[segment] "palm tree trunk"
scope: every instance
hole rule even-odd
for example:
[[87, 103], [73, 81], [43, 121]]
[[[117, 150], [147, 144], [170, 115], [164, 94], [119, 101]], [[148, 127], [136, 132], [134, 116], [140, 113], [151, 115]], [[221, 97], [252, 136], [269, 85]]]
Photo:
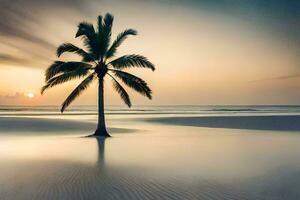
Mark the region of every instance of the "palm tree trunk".
[[97, 129], [95, 132], [94, 136], [106, 137], [110, 137], [106, 129], [105, 121], [104, 108], [104, 82], [103, 77], [99, 77], [98, 92], [98, 124]]

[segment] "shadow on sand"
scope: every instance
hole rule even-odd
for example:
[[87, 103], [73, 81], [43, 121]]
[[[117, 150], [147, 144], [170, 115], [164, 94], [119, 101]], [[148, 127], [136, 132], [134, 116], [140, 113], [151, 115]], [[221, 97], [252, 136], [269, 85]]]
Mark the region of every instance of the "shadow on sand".
[[103, 169], [105, 168], [105, 143], [107, 139], [108, 139], [110, 138], [106, 138], [94, 137], [94, 138], [97, 142], [98, 149], [98, 153], [97, 164], [98, 168]]
[[[12, 132], [17, 133], [24, 134], [24, 132], [29, 133], [41, 135], [41, 134], [58, 133], [58, 134], [65, 133], [63, 134], [69, 133], [71, 134], [76, 133], [91, 132], [95, 131], [96, 124], [92, 122], [83, 121], [83, 122], [75, 120], [57, 119], [36, 118], [26, 117], [0, 117], [0, 133], [8, 133]], [[135, 129], [119, 128], [110, 127], [108, 130], [109, 132], [118, 133], [131, 133], [136, 131]]]
[[261, 130], [286, 131], [300, 131], [300, 116], [296, 115], [292, 116], [293, 115], [287, 115], [285, 116], [220, 116], [198, 117], [172, 117], [150, 118], [145, 120], [148, 122], [152, 122], [164, 124], [183, 126], [205, 127], [212, 128], [221, 128], [238, 129]]

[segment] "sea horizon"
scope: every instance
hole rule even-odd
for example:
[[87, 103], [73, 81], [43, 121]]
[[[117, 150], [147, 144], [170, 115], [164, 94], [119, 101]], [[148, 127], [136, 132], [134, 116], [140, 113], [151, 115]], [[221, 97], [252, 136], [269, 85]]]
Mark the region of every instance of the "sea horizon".
[[[266, 114], [270, 115], [271, 114], [275, 115], [282, 114], [293, 114], [297, 115], [300, 114], [300, 105], [134, 105], [130, 108], [127, 108], [121, 105], [107, 105], [105, 109], [105, 113], [109, 115], [112, 114], [141, 114], [139, 115], [148, 114], [179, 114], [212, 115], [249, 114], [254, 115], [256, 114], [261, 115]], [[11, 114], [46, 114], [49, 112], [49, 114], [61, 114], [59, 105], [37, 105], [33, 106], [13, 105], [0, 105], [0, 115]], [[73, 105], [64, 112], [63, 115], [74, 114], [91, 114], [97, 115], [97, 105]]]

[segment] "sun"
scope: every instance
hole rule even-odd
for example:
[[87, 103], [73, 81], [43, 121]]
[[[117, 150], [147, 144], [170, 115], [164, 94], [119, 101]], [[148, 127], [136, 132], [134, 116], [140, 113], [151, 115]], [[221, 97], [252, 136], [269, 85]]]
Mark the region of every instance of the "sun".
[[31, 92], [30, 92], [25, 95], [29, 98], [34, 98], [35, 96], [35, 94]]

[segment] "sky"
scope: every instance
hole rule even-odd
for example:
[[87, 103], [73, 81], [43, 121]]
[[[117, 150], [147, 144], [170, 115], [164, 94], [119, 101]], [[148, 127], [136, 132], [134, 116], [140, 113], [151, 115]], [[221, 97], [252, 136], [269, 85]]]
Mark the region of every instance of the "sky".
[[[144, 55], [156, 65], [156, 71], [141, 69], [132, 69], [132, 73], [141, 77], [147, 81], [153, 90], [153, 100], [149, 100], [129, 90], [134, 105], [182, 104], [217, 105], [281, 104], [300, 104], [300, 0], [264, 0], [188, 0], [184, 1], [174, 0], [61, 0], [14, 0], [0, 0], [0, 105], [60, 105], [80, 80], [73, 81], [49, 90], [41, 97], [40, 90], [44, 83], [44, 71], [53, 61], [57, 60], [55, 53], [56, 49], [61, 43], [71, 42], [82, 47], [81, 39], [75, 39], [78, 22], [85, 21], [95, 23], [98, 15], [105, 15], [108, 11], [115, 16], [113, 31], [113, 37], [126, 28], [135, 28], [139, 34], [130, 38], [121, 46], [118, 56], [134, 53]], [[79, 105], [95, 105], [97, 101], [97, 88], [95, 83], [73, 103]], [[105, 104], [110, 105], [119, 105], [123, 104], [118, 95], [112, 88], [109, 79], [105, 83]], [[66, 60], [79, 58], [66, 55], [62, 59]], [[29, 98], [28, 93], [33, 93], [35, 98]]]

